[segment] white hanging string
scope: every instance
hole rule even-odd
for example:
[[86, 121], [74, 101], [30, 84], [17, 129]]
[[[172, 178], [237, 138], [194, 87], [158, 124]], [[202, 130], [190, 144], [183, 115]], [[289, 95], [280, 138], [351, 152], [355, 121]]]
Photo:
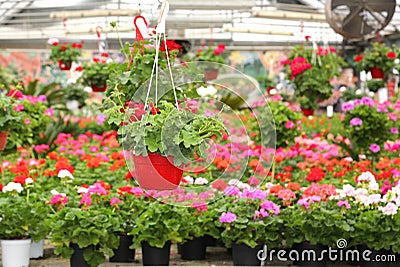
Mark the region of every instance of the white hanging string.
[[176, 90], [172, 73], [172, 70], [170, 61], [169, 54], [167, 46], [166, 37], [165, 32], [164, 34], [164, 43], [166, 51], [167, 62], [170, 75], [171, 82], [173, 90], [175, 100], [177, 109], [179, 109], [178, 98], [177, 100]]

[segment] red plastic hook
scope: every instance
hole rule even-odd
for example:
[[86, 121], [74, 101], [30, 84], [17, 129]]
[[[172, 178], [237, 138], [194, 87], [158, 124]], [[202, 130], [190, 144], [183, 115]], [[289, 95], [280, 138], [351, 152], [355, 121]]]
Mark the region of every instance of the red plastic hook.
[[96, 33], [98, 38], [100, 39], [101, 34], [100, 29], [102, 32], [103, 28], [101, 26], [97, 26], [96, 29]]
[[134, 24], [136, 32], [136, 39], [137, 41], [142, 40], [144, 40], [144, 38], [137, 24], [137, 20], [140, 19], [142, 19], [144, 22], [147, 28], [148, 26], [148, 24], [146, 20], [143, 16], [139, 15], [134, 18]]

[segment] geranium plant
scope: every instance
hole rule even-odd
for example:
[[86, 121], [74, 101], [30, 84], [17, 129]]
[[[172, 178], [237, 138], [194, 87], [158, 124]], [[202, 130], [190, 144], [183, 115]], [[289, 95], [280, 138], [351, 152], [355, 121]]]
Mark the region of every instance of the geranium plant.
[[149, 111], [140, 110], [140, 108], [134, 108], [127, 112], [127, 116], [128, 120], [122, 129], [125, 150], [134, 150], [135, 155], [140, 155], [147, 156], [148, 152], [157, 153], [167, 156], [174, 156], [174, 165], [179, 166], [183, 163], [187, 163], [191, 160], [193, 160], [195, 155], [203, 155], [207, 145], [207, 139], [216, 136], [221, 136], [224, 129], [222, 124], [216, 116], [207, 116], [204, 114], [198, 114], [197, 108], [189, 105], [188, 102], [179, 107], [167, 101], [161, 101], [158, 106], [152, 105]]
[[69, 43], [61, 44], [60, 45], [59, 40], [52, 38], [54, 39], [49, 39], [48, 43], [52, 46], [51, 49], [50, 60], [54, 62], [55, 63], [59, 63], [61, 68], [62, 67], [68, 69], [71, 67], [73, 61], [75, 62], [77, 61], [79, 56], [81, 56], [82, 52], [82, 43]]
[[394, 46], [391, 48], [382, 43], [374, 42], [371, 48], [367, 48], [362, 54], [356, 55], [354, 59], [356, 68], [359, 71], [370, 71], [374, 68], [378, 68], [382, 70], [384, 74], [388, 74], [395, 66], [395, 60], [399, 54], [399, 50]]
[[105, 86], [108, 78], [109, 72], [109, 65], [107, 61], [109, 57], [108, 53], [104, 52], [102, 52], [100, 58], [97, 57], [93, 58], [90, 64], [85, 64], [84, 66], [82, 75], [80, 79], [82, 80], [84, 85], [94, 87], [101, 88]]
[[[21, 120], [20, 115], [18, 111], [17, 104], [14, 99], [5, 92], [0, 92], [0, 132], [8, 132], [10, 129], [12, 125], [17, 124]], [[11, 91], [11, 95], [14, 93], [18, 93], [15, 91]]]
[[204, 50], [202, 49], [198, 50], [196, 54], [194, 59], [197, 61], [204, 61], [216, 63], [223, 64], [225, 60], [224, 55], [225, 50], [225, 46], [224, 44], [220, 44], [215, 48], [211, 47], [211, 46]]
[[325, 48], [320, 47], [316, 50], [310, 49], [306, 49], [302, 46], [296, 46], [291, 52], [287, 60], [281, 62], [286, 66], [288, 78], [290, 79], [291, 83], [295, 85], [295, 96], [300, 105], [304, 109], [315, 109], [318, 107], [318, 103], [329, 98], [331, 96], [333, 87], [330, 82], [331, 79], [339, 75], [340, 68], [346, 65], [343, 59], [336, 54], [336, 49], [331, 47]]

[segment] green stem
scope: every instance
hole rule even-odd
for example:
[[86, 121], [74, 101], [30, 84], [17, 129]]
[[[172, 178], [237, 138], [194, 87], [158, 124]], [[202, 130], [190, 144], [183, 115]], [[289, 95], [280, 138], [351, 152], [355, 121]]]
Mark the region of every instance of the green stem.
[[29, 203], [30, 190], [28, 188], [27, 191], [26, 202]]

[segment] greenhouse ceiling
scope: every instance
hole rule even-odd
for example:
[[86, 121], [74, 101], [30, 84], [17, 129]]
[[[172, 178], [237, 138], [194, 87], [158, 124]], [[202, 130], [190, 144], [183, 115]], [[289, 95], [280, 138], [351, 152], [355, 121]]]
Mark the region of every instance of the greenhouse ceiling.
[[[307, 35], [312, 37], [314, 41], [322, 43], [341, 44], [344, 37], [334, 32], [326, 21], [324, 12], [325, 0], [173, 0], [169, 0], [170, 8], [166, 21], [167, 32], [170, 39], [186, 39], [197, 45], [211, 42], [225, 43], [229, 48], [241, 50], [259, 50], [278, 49], [302, 42]], [[6, 0], [0, 2], [0, 48], [19, 49], [45, 48], [47, 39], [54, 37], [67, 40], [82, 40], [94, 46], [99, 39], [106, 40], [110, 48], [117, 48], [118, 44], [116, 31], [109, 26], [111, 21], [116, 21], [122, 38], [127, 41], [132, 41], [135, 37], [133, 18], [140, 13], [147, 21], [150, 28], [156, 26], [161, 4], [159, 0], [70, 0], [66, 1], [56, 0]], [[381, 33], [382, 35], [397, 33], [397, 26], [400, 22], [400, 14], [396, 12], [391, 22]]]

